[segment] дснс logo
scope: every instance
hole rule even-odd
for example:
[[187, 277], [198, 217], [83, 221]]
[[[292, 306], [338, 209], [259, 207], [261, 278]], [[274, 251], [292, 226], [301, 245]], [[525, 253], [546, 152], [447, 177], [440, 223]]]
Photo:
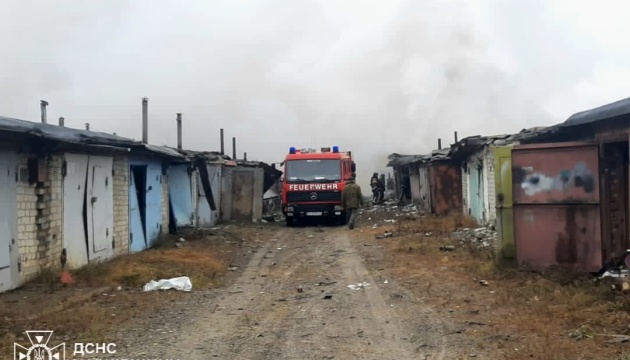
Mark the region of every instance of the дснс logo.
[[62, 343], [52, 348], [47, 345], [52, 335], [53, 331], [25, 331], [31, 343], [32, 344], [28, 348], [14, 342], [14, 360], [65, 360], [65, 343]]

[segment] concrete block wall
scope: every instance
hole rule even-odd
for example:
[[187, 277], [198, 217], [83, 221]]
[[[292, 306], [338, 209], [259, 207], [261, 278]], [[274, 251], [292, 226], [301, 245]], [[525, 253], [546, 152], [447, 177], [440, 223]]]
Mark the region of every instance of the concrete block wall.
[[[493, 147], [487, 146], [467, 159], [467, 164], [469, 168], [474, 165], [476, 158], [481, 158], [483, 166], [482, 171], [484, 193], [484, 208], [486, 216], [486, 221], [483, 225], [495, 225], [496, 219], [496, 199], [494, 161]], [[468, 214], [470, 204], [469, 193], [469, 173], [462, 171], [462, 182], [463, 208], [464, 214]]]
[[492, 146], [485, 147], [483, 156], [484, 162], [484, 168], [483, 173], [486, 198], [486, 212], [488, 215], [488, 225], [496, 226], [496, 199], [495, 176], [494, 155]]
[[61, 167], [64, 159], [60, 156], [54, 155], [38, 159], [38, 181], [34, 184], [28, 184], [28, 153], [20, 156], [18, 166], [21, 175], [18, 184], [18, 230], [20, 274], [21, 281], [27, 281], [35, 277], [43, 270], [49, 268], [59, 268], [61, 264], [60, 257], [62, 248], [63, 228], [63, 179], [61, 173]]
[[127, 156], [115, 156], [113, 161], [114, 173], [113, 185], [114, 199], [114, 229], [115, 243], [114, 256], [117, 256], [129, 253], [129, 205], [129, 164]]
[[469, 174], [466, 168], [466, 172], [462, 166], [461, 170], [462, 188], [462, 210], [464, 215], [469, 215], [469, 200], [468, 196], [469, 192]]

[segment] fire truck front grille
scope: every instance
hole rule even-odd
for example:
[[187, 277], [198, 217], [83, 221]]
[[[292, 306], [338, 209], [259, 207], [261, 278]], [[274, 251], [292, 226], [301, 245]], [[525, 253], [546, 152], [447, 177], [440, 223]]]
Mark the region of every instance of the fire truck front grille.
[[296, 202], [310, 202], [333, 201], [341, 201], [341, 191], [316, 191], [314, 192], [287, 192], [287, 200], [289, 203]]

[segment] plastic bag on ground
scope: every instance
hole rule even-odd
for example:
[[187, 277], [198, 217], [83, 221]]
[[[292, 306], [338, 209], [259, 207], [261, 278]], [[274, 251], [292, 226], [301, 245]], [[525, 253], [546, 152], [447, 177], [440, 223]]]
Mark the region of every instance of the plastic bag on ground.
[[152, 280], [148, 283], [144, 285], [143, 290], [144, 291], [164, 290], [173, 289], [181, 291], [187, 291], [187, 292], [192, 290], [192, 284], [190, 278], [186, 276], [167, 279], [162, 279], [158, 281]]

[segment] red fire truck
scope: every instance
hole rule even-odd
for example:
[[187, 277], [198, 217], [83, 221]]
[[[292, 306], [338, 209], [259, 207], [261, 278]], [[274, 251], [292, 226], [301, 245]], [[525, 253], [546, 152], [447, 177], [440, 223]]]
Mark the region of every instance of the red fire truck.
[[294, 225], [307, 218], [317, 217], [330, 220], [336, 220], [346, 224], [346, 213], [341, 207], [341, 195], [346, 182], [356, 170], [356, 166], [352, 158], [352, 152], [340, 152], [338, 146], [322, 148], [319, 153], [314, 149], [297, 149], [291, 146], [284, 162], [284, 177], [282, 187], [282, 208], [288, 226]]

